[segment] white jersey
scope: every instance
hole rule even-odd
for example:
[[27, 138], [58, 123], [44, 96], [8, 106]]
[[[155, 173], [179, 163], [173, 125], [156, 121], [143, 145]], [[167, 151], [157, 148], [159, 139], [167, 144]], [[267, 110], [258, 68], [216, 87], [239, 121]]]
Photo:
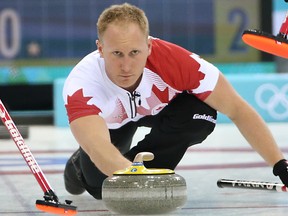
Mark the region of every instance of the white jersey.
[[174, 44], [158, 39], [152, 38], [152, 51], [147, 61], [140, 84], [133, 93], [131, 93], [115, 85], [108, 77], [105, 71], [104, 60], [97, 51], [92, 52], [82, 59], [74, 68], [69, 75], [65, 83], [63, 91], [63, 95], [68, 116], [70, 122], [78, 118], [90, 115], [99, 115], [104, 118], [109, 129], [116, 129], [131, 121], [136, 121], [145, 116], [150, 115], [155, 115], [161, 111], [176, 95], [184, 91], [193, 94], [201, 100], [204, 100], [213, 90], [217, 82], [219, 74], [219, 70], [214, 66], [198, 56]]

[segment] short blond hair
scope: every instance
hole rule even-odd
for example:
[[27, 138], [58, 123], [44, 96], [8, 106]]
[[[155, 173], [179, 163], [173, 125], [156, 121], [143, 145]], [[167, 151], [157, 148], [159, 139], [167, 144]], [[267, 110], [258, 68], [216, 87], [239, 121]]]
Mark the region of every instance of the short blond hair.
[[97, 26], [98, 37], [100, 41], [109, 24], [112, 23], [134, 23], [138, 24], [143, 33], [148, 37], [149, 35], [149, 23], [144, 11], [137, 7], [127, 3], [123, 3], [125, 4], [117, 5], [113, 5], [104, 10], [101, 14], [98, 19]]

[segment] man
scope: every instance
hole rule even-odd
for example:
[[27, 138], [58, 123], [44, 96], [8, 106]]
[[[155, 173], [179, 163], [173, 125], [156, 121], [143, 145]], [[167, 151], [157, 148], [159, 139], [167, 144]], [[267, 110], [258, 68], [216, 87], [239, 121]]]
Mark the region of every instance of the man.
[[[218, 69], [195, 54], [176, 45], [162, 40], [149, 37], [149, 26], [147, 18], [142, 10], [129, 4], [111, 6], [100, 15], [97, 24], [99, 38], [96, 42], [98, 49], [88, 55], [75, 66], [65, 83], [63, 94], [72, 132], [80, 147], [67, 162], [64, 174], [65, 186], [68, 192], [75, 194], [81, 194], [86, 190], [97, 199], [101, 199], [101, 189], [103, 180], [118, 170], [129, 167], [136, 154], [145, 151], [154, 153], [156, 159], [144, 163], [146, 167], [175, 169], [188, 147], [201, 142], [214, 130], [217, 114], [216, 110], [226, 114], [237, 126], [243, 135], [251, 145], [265, 160], [269, 165], [274, 166], [274, 174], [279, 175], [285, 185], [288, 186], [287, 163], [261, 117], [237, 94]], [[134, 134], [139, 126], [151, 127], [150, 133], [134, 147], [130, 149], [131, 142]]]

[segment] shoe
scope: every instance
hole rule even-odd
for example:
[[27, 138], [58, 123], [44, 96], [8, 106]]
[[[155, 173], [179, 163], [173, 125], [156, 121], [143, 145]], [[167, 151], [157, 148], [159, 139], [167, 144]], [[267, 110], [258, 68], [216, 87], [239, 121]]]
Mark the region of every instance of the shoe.
[[70, 193], [74, 195], [79, 195], [85, 192], [85, 188], [83, 187], [82, 180], [82, 173], [80, 167], [80, 147], [78, 150], [73, 153], [73, 154], [69, 159], [66, 164], [64, 172], [64, 182], [66, 190]]

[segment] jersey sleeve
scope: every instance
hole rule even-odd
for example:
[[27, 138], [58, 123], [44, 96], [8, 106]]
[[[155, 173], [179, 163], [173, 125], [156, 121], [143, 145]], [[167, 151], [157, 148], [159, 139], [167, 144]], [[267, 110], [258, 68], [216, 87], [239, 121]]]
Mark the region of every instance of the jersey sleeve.
[[69, 123], [78, 118], [90, 115], [97, 115], [102, 111], [97, 107], [93, 101], [95, 96], [97, 93], [96, 85], [93, 80], [93, 75], [88, 73], [91, 69], [84, 64], [76, 65], [67, 78], [64, 85], [63, 92], [63, 97], [68, 117]]
[[90, 115], [98, 115], [101, 111], [99, 108], [92, 104], [87, 103], [89, 102], [89, 100], [93, 97], [85, 97], [83, 94], [83, 89], [79, 89], [70, 96], [71, 95], [65, 95], [65, 96], [67, 100], [65, 104], [65, 105], [67, 112], [69, 123], [78, 118]]
[[173, 44], [169, 42], [158, 39], [152, 39], [152, 51], [147, 61], [146, 67], [155, 72], [168, 84], [172, 87], [180, 91], [186, 91], [189, 93], [193, 94], [197, 97], [202, 100], [206, 99], [215, 87], [219, 76], [219, 70], [215, 66], [193, 53], [177, 45]]

